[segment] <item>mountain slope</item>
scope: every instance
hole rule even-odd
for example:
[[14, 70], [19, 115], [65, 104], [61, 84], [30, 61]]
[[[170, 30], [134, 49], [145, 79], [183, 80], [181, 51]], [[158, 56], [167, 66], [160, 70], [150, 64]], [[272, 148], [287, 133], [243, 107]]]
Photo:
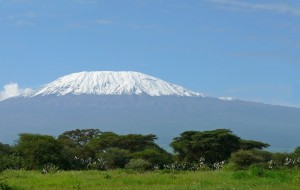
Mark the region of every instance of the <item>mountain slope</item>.
[[158, 143], [166, 148], [173, 138], [182, 132], [188, 130], [209, 130], [219, 128], [228, 128], [241, 137], [247, 139], [259, 140], [271, 144], [273, 149], [289, 150], [300, 144], [299, 136], [300, 130], [299, 126], [300, 122], [300, 109], [269, 105], [240, 101], [223, 101], [216, 98], [196, 97], [160, 96], [136, 95], [109, 95], [105, 96], [91, 95], [71, 95], [59, 96], [51, 95], [49, 96], [37, 96], [33, 98], [16, 98], [0, 102], [0, 123], [1, 129], [0, 138], [0, 142], [11, 142], [17, 138], [17, 134], [23, 132], [40, 133], [57, 135], [65, 131], [80, 128], [97, 128], [103, 131], [113, 131], [119, 133], [152, 133], [158, 135]]
[[239, 136], [245, 139], [259, 140], [271, 144], [273, 149], [290, 150], [300, 145], [299, 135], [300, 131], [300, 109], [249, 102], [224, 97], [220, 99], [210, 97], [206, 97], [199, 93], [195, 93], [184, 88], [140, 73], [130, 72], [81, 72], [62, 77], [29, 94], [25, 94], [18, 97], [0, 101], [0, 142], [11, 143], [17, 138], [17, 134], [24, 132], [58, 135], [68, 130], [79, 128], [97, 128], [103, 131], [111, 131], [119, 133], [152, 133], [157, 135], [159, 144], [167, 148], [172, 139], [184, 131], [191, 130], [209, 130], [219, 128], [226, 128], [230, 129]]

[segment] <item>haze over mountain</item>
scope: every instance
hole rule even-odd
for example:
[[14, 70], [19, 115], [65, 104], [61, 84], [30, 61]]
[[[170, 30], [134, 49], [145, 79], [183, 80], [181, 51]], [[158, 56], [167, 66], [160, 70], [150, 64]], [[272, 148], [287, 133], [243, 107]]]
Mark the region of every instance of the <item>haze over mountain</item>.
[[64, 76], [36, 90], [25, 93], [20, 96], [0, 101], [0, 125], [1, 129], [0, 142], [12, 143], [13, 139], [17, 139], [17, 134], [22, 132], [39, 133], [57, 135], [65, 131], [80, 128], [98, 128], [103, 131], [111, 131], [119, 133], [152, 133], [158, 136], [158, 142], [166, 148], [174, 137], [187, 130], [207, 130], [219, 128], [228, 128], [243, 138], [263, 141], [271, 144], [273, 149], [289, 150], [300, 145], [299, 137], [300, 109], [280, 106], [276, 106], [238, 100], [233, 98], [215, 98], [205, 96], [201, 93], [194, 92], [177, 85], [169, 83], [157, 78], [136, 72], [120, 72], [100, 71], [98, 72], [81, 72]]

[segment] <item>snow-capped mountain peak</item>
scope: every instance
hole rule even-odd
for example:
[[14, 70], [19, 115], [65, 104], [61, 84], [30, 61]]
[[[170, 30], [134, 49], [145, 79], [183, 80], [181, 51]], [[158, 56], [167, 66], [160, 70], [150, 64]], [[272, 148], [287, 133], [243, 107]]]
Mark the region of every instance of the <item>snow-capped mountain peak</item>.
[[137, 95], [146, 94], [152, 96], [164, 96], [168, 95], [183, 96], [204, 96], [203, 94], [194, 92], [177, 85], [166, 82], [160, 79], [137, 72], [123, 72], [101, 71], [96, 71], [92, 72], [83, 72], [75, 73], [61, 77], [37, 90], [23, 96], [29, 97], [51, 95], [63, 96], [64, 95], [71, 94], [78, 95], [83, 94], [106, 95], [129, 95], [133, 94]]

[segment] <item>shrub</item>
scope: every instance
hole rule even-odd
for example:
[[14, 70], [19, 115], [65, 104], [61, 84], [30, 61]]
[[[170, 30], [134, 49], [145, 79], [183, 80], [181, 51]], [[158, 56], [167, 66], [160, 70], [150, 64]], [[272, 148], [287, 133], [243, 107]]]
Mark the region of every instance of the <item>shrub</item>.
[[137, 171], [145, 171], [150, 169], [151, 168], [151, 164], [149, 162], [142, 159], [132, 159], [126, 164], [125, 168], [127, 169], [131, 169]]
[[254, 164], [250, 166], [249, 169], [250, 174], [257, 177], [263, 177], [265, 174], [265, 170], [263, 166], [258, 164]]
[[274, 153], [272, 156], [272, 160], [269, 162], [272, 162], [272, 168], [288, 168], [299, 167], [300, 165], [300, 157], [295, 154], [283, 153]]
[[267, 162], [271, 160], [271, 156], [272, 154], [268, 152], [259, 150], [241, 150], [232, 154], [231, 158], [230, 159], [233, 164], [234, 164], [236, 170], [237, 169], [245, 169], [254, 164], [263, 164], [267, 165]]
[[45, 165], [44, 166], [42, 169], [42, 173], [46, 174], [47, 173], [55, 173], [59, 172], [59, 167], [54, 164], [50, 163]]
[[145, 149], [145, 150], [133, 153], [133, 158], [138, 159], [142, 159], [147, 161], [153, 165], [154, 167], [154, 165], [160, 168], [162, 168], [163, 165], [172, 163], [172, 156], [168, 153], [164, 151], [157, 149], [151, 148], [147, 148], [149, 149]]
[[12, 188], [4, 181], [0, 179], [0, 190], [12, 190]]
[[287, 153], [274, 153], [272, 156], [273, 167], [278, 168], [280, 168], [285, 167], [286, 159], [290, 157], [291, 157], [291, 155]]
[[[11, 187], [7, 184], [6, 179], [1, 176], [0, 177], [0, 190], [12, 190], [12, 187]], [[0, 174], [1, 175], [2, 175], [1, 171]]]

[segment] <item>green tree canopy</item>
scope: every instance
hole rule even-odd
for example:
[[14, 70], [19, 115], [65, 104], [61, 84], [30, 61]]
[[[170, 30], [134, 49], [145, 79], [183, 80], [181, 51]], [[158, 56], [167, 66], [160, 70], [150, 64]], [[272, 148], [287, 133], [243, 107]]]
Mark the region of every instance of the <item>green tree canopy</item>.
[[144, 150], [146, 148], [155, 147], [155, 148], [159, 147], [155, 144], [154, 140], [158, 139], [157, 138], [156, 135], [151, 134], [147, 135], [135, 134], [127, 134], [129, 135], [120, 136], [120, 138], [117, 146], [120, 148], [126, 149], [130, 151], [131, 152], [135, 152]]
[[293, 153], [297, 156], [299, 156], [300, 158], [300, 146], [299, 146], [297, 147], [296, 147]]
[[177, 154], [179, 161], [192, 162], [197, 162], [201, 157], [205, 159], [208, 164], [212, 164], [218, 162], [228, 159], [232, 153], [238, 150], [240, 146], [240, 138], [232, 133], [229, 129], [218, 129], [217, 130], [207, 131], [199, 132], [201, 131], [189, 131], [183, 132], [180, 136], [173, 139], [171, 146]]
[[153, 141], [157, 139], [157, 137], [156, 136], [151, 134], [147, 135], [136, 134], [120, 135], [110, 132], [105, 132], [100, 134], [91, 141], [88, 145], [92, 149], [97, 152], [100, 152], [107, 149], [108, 148], [118, 148], [122, 149], [127, 150], [132, 153], [135, 152], [144, 150], [145, 148], [149, 148], [153, 147], [158, 148], [160, 147]]
[[262, 150], [260, 149], [266, 148], [270, 146], [269, 144], [258, 141], [250, 140], [245, 140], [241, 139], [240, 142], [240, 149], [245, 150], [258, 149]]
[[77, 129], [75, 130], [67, 131], [58, 136], [58, 140], [63, 146], [64, 169], [81, 169], [85, 167], [85, 165], [83, 164], [79, 164], [78, 159], [82, 159], [86, 160], [88, 159], [95, 158], [95, 154], [87, 145], [90, 141], [98, 135], [101, 134], [101, 131], [97, 129]]
[[118, 146], [117, 145], [120, 138], [116, 133], [110, 132], [104, 132], [98, 135], [87, 144], [91, 149], [97, 153], [97, 152], [101, 152], [109, 148], [114, 147], [118, 148]]
[[77, 129], [75, 130], [67, 131], [60, 135], [59, 136], [58, 138], [59, 140], [64, 142], [65, 143], [72, 144], [78, 146], [82, 146], [86, 145], [89, 141], [98, 135], [101, 134], [101, 131], [97, 129], [85, 129], [79, 130], [81, 129]]
[[56, 165], [60, 165], [61, 161], [62, 146], [54, 137], [46, 135], [32, 134], [31, 134], [24, 133], [19, 135], [19, 139], [15, 147], [18, 154], [23, 158], [24, 162], [24, 168], [29, 169], [38, 169], [42, 167], [46, 164], [47, 164], [51, 163]]
[[0, 155], [4, 155], [11, 154], [13, 151], [11, 146], [7, 144], [0, 143]]

